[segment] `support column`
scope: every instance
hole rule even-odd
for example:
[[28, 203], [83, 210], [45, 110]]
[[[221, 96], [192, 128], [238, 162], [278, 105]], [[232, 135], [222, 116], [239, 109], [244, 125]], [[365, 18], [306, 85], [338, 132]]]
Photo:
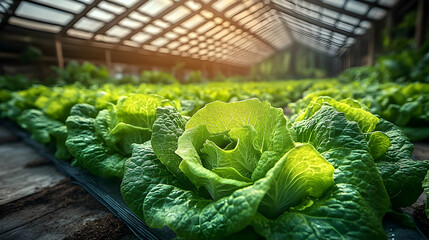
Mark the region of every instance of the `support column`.
[[291, 56], [289, 65], [290, 75], [295, 78], [296, 78], [296, 47], [292, 47], [291, 46], [290, 51]]
[[374, 61], [375, 47], [375, 35], [374, 26], [369, 30], [368, 37], [369, 37], [368, 42], [368, 65], [370, 66], [374, 65]]
[[110, 50], [106, 49], [105, 52], [105, 56], [106, 66], [110, 73], [112, 74], [113, 72], [113, 68], [111, 58], [111, 54]]
[[351, 66], [352, 51], [350, 48], [346, 53], [346, 69], [350, 68]]
[[415, 32], [416, 47], [421, 47], [425, 41], [426, 35], [426, 31], [428, 23], [428, 18], [429, 12], [428, 14], [429, 9], [428, 4], [429, 6], [428, 0], [420, 0], [418, 1], [417, 12], [417, 22]]
[[64, 61], [62, 49], [62, 45], [60, 41], [57, 38], [55, 41], [55, 46], [57, 58], [58, 66], [61, 69], [65, 68], [64, 67]]

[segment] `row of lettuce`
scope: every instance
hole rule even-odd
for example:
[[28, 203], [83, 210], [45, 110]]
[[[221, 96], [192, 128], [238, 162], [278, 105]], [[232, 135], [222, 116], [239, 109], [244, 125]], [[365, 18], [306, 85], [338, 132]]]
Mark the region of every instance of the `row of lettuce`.
[[[109, 84], [96, 88], [88, 88], [78, 84], [56, 87], [34, 86], [25, 90], [13, 92], [0, 90], [0, 115], [16, 122], [37, 140], [54, 148], [56, 157], [70, 161], [74, 166], [85, 169], [98, 176], [120, 180], [122, 196], [131, 209], [151, 227], [169, 226], [180, 238], [189, 239], [259, 238], [278, 239], [386, 239], [381, 220], [387, 214], [393, 214], [398, 219], [407, 219], [396, 210], [414, 203], [425, 187], [429, 189], [429, 180], [425, 178], [429, 168], [429, 161], [412, 161], [413, 145], [396, 124], [406, 126], [427, 121], [429, 85], [422, 83], [403, 84], [381, 83], [375, 86], [373, 82], [343, 83], [331, 79], [316, 81], [297, 81], [237, 84], [233, 83], [216, 83], [200, 85], [141, 85], [137, 87], [129, 85], [116, 86]], [[291, 114], [291, 118], [284, 116], [284, 109]], [[290, 105], [287, 109], [275, 108]]]

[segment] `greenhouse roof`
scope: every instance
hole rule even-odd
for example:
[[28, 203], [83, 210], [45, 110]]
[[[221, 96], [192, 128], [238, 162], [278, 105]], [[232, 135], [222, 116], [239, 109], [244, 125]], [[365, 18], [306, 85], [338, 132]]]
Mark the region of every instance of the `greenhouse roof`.
[[125, 46], [146, 51], [245, 66], [253, 65], [277, 52], [286, 48], [296, 41], [328, 55], [338, 55], [341, 49], [348, 47], [369, 30], [374, 22], [382, 19], [399, 0], [263, 0], [203, 0], [199, 1], [187, 0], [52, 0], [2, 0], [0, 4], [1, 23], [0, 29], [7, 25], [50, 33], [64, 37], [107, 43], [112, 48], [119, 48]]

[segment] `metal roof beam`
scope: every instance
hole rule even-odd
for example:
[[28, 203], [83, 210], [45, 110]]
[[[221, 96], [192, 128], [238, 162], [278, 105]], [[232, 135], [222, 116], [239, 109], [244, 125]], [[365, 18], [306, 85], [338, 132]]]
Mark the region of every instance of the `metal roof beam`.
[[91, 4], [87, 5], [84, 10], [83, 10], [78, 14], [76, 14], [72, 20], [67, 24], [63, 27], [59, 34], [60, 35], [65, 35], [68, 30], [73, 27], [74, 23], [75, 24], [83, 17], [93, 8], [99, 4], [102, 0], [94, 0]]
[[0, 30], [3, 30], [9, 20], [11, 16], [13, 16], [16, 10], [22, 1], [23, 0], [15, 0], [9, 8], [7, 12], [5, 14], [3, 18], [0, 23]]
[[349, 11], [343, 8], [339, 8], [329, 4], [327, 4], [319, 0], [307, 0], [305, 1], [318, 6], [324, 8], [337, 12], [343, 14], [353, 17], [358, 18], [361, 20], [371, 21], [371, 22], [375, 20], [368, 17], [365, 15], [361, 15], [351, 11]]
[[241, 30], [244, 32], [246, 32], [253, 36], [255, 38], [262, 42], [270, 48], [274, 50], [276, 50], [276, 48], [269, 42], [252, 33], [248, 30], [241, 26], [236, 22], [231, 19], [226, 18], [224, 15], [218, 12], [209, 5], [202, 2], [203, 8], [213, 13], [215, 17], [218, 17], [225, 21], [227, 21], [231, 23], [232, 25]]
[[300, 20], [319, 27], [324, 28], [333, 32], [335, 32], [340, 33], [349, 37], [357, 38], [357, 35], [351, 32], [346, 31], [327, 24], [321, 22], [315, 19], [301, 15], [277, 4], [272, 4], [273, 8], [280, 12]]
[[129, 8], [127, 8], [127, 10], [121, 14], [117, 16], [111, 21], [105, 24], [105, 25], [95, 32], [91, 40], [94, 39], [95, 36], [99, 34], [103, 34], [104, 35], [107, 30], [116, 25], [121, 21], [124, 19], [131, 13], [137, 9], [149, 0], [141, 0]]
[[165, 9], [155, 17], [151, 17], [151, 19], [146, 23], [142, 25], [142, 27], [137, 28], [130, 32], [126, 37], [122, 38], [122, 40], [117, 44], [123, 44], [124, 40], [130, 40], [131, 37], [139, 32], [140, 32], [147, 26], [151, 24], [158, 19], [161, 19], [166, 15], [177, 8], [178, 7], [184, 4], [187, 0], [179, 0], [181, 1], [174, 2], [174, 4]]
[[389, 9], [390, 8], [379, 4], [375, 2], [371, 2], [363, 0], [354, 0], [354, 1], [368, 5], [371, 9], [371, 7], [375, 7], [388, 11]]

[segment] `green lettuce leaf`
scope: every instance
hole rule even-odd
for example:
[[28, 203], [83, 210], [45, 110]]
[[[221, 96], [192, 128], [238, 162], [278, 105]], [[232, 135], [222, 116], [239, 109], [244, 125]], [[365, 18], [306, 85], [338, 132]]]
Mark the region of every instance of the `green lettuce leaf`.
[[181, 183], [158, 159], [151, 147], [149, 141], [144, 144], [132, 144], [133, 152], [132, 156], [125, 161], [125, 171], [122, 183], [121, 184], [121, 193], [124, 200], [134, 213], [141, 218], [144, 218], [143, 211], [143, 203], [146, 196], [151, 189], [158, 184], [165, 184], [182, 187]]
[[67, 149], [65, 145], [67, 134], [67, 130], [66, 126], [62, 123], [58, 121], [52, 119], [47, 116], [42, 111], [34, 109], [28, 109], [30, 110], [25, 110], [19, 115], [17, 119], [17, 123], [23, 128], [30, 132], [32, 138], [41, 143], [46, 144], [55, 143], [55, 157], [59, 159], [68, 160], [72, 157], [71, 156]]
[[303, 120], [294, 123], [297, 137], [296, 141], [310, 144], [335, 168], [334, 177], [335, 184], [332, 188], [317, 199], [311, 200], [293, 208], [289, 212], [285, 212], [277, 218], [270, 219], [260, 215], [255, 218], [252, 224], [257, 232], [269, 239], [330, 239], [334, 238], [343, 239], [386, 239], [381, 222], [389, 207], [389, 199], [380, 176], [367, 146], [365, 137], [357, 123], [347, 120], [344, 114], [329, 106], [321, 106], [320, 110], [314, 113], [311, 117], [307, 117]]
[[178, 148], [176, 152], [183, 160], [180, 164], [180, 168], [187, 177], [198, 187], [204, 186], [208, 191], [213, 199], [219, 199], [229, 195], [236, 190], [249, 185], [254, 181], [264, 176], [287, 151], [294, 146], [287, 128], [287, 120], [284, 116], [282, 110], [273, 108], [266, 102], [261, 102], [255, 99], [245, 101], [232, 103], [214, 102], [210, 103], [193, 115], [186, 125], [185, 131], [178, 141]]
[[168, 106], [166, 107], [160, 107], [156, 109], [156, 119], [153, 124], [152, 128], [153, 132], [151, 139], [151, 145], [155, 153], [158, 158], [166, 167], [171, 173], [179, 179], [186, 185], [190, 188], [192, 185], [187, 177], [179, 170], [179, 165], [182, 160], [175, 152], [178, 146], [178, 138], [183, 134], [187, 120], [178, 113], [174, 107]]
[[94, 106], [83, 104], [77, 104], [71, 109], [70, 114], [66, 121], [68, 132], [68, 136], [66, 141], [66, 145], [70, 152], [75, 158], [75, 163], [78, 167], [85, 168], [95, 175], [107, 178], [122, 178], [123, 174], [123, 165], [126, 158], [122, 155], [111, 150], [109, 150], [102, 138], [96, 134], [95, 127], [95, 121], [98, 111]]
[[308, 106], [305, 112], [298, 117], [295, 121], [300, 121], [306, 118], [310, 117], [315, 113], [320, 110], [323, 104], [328, 104], [333, 107], [339, 112], [343, 112], [348, 120], [357, 122], [363, 132], [371, 132], [375, 129], [376, 125], [380, 119], [364, 109], [362, 105], [350, 99], [346, 99], [339, 102], [329, 97], [318, 97], [316, 100], [311, 102]]
[[69, 133], [66, 144], [72, 154], [76, 159], [77, 166], [87, 169], [93, 174], [104, 177], [113, 177], [122, 178], [123, 172], [123, 165], [126, 158], [131, 156], [133, 143], [141, 144], [150, 140], [152, 133], [152, 126], [155, 120], [157, 107], [170, 106], [174, 105], [174, 103], [156, 95], [131, 94], [133, 95], [120, 97], [116, 105], [110, 103], [106, 104], [107, 108], [100, 111], [95, 107], [90, 105], [76, 105], [73, 107], [69, 117], [66, 122]]
[[412, 154], [414, 146], [397, 126], [385, 120], [381, 120], [375, 130], [383, 132], [389, 137], [391, 144], [385, 155], [377, 159], [376, 165], [379, 170], [385, 186], [390, 197], [392, 206], [394, 208], [408, 206], [415, 202], [422, 192], [423, 190], [422, 183], [429, 169], [429, 161], [414, 161], [412, 158]]
[[[143, 209], [146, 223], [152, 227], [161, 227], [165, 225], [169, 226], [180, 237], [188, 239], [218, 239], [243, 229], [248, 225], [257, 211], [260, 202], [270, 187], [272, 182], [280, 172], [282, 166], [287, 158], [281, 158], [272, 169], [267, 172], [266, 176], [258, 180], [252, 185], [236, 190], [230, 195], [214, 201], [200, 196], [196, 192], [184, 190], [177, 186], [166, 184], [159, 184], [153, 187], [147, 195], [143, 204]], [[149, 178], [152, 176], [147, 176], [144, 178]]]

